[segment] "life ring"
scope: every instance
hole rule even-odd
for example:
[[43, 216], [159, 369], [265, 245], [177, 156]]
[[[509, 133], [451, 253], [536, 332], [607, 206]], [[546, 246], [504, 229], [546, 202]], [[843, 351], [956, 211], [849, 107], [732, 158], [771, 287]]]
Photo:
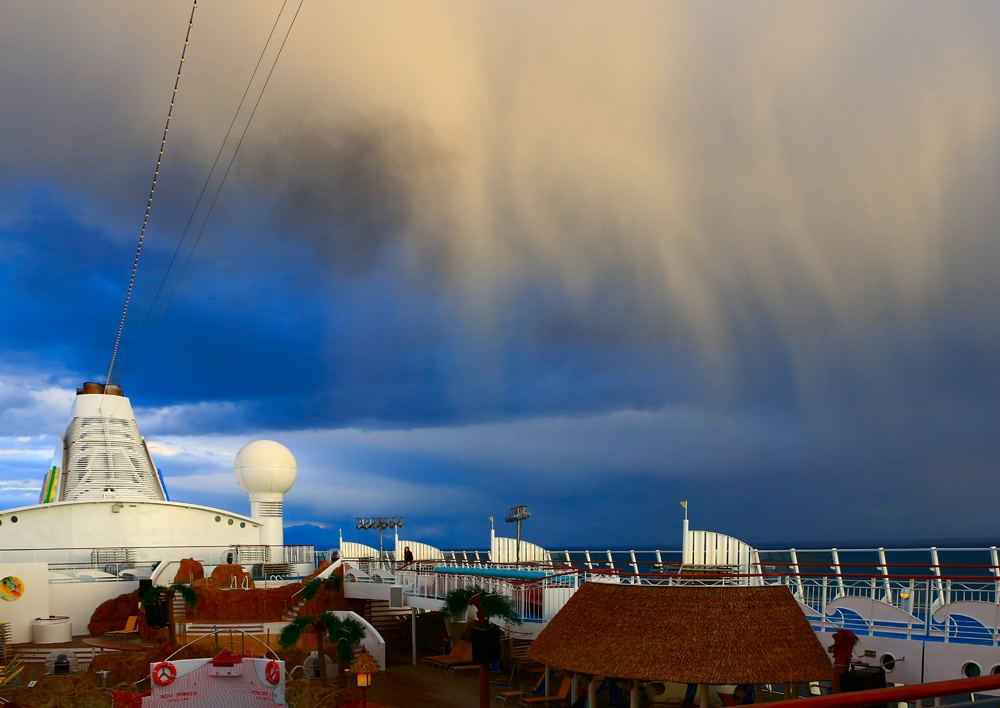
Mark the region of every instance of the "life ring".
[[153, 670], [152, 678], [155, 683], [160, 686], [166, 686], [173, 682], [177, 674], [177, 670], [174, 664], [164, 661], [156, 665]]
[[265, 674], [266, 679], [270, 684], [275, 685], [279, 683], [281, 676], [280, 668], [277, 662], [272, 660], [266, 665]]

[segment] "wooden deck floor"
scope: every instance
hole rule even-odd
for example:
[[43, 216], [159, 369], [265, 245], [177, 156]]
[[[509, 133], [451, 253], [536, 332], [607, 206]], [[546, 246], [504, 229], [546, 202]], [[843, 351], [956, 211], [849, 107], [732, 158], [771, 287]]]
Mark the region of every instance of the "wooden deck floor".
[[[367, 693], [369, 702], [392, 708], [478, 708], [478, 672], [467, 671], [448, 676], [444, 670], [432, 668], [425, 664], [412, 665], [410, 652], [391, 644], [387, 648], [387, 670], [374, 675], [372, 686]], [[78, 653], [94, 650], [82, 642], [83, 637], [76, 637], [72, 642], [61, 644], [21, 644], [10, 647], [24, 655], [45, 657], [51, 651], [61, 648], [71, 649]], [[44, 664], [37, 659], [25, 664], [23, 679], [25, 684], [44, 675]], [[533, 684], [537, 676], [515, 677], [515, 685]], [[425, 655], [419, 654], [418, 661]]]

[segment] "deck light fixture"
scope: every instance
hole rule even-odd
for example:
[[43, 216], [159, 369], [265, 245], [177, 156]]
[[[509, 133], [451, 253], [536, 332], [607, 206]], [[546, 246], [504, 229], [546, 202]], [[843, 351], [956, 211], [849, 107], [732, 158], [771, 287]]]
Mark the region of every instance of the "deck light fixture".
[[403, 527], [403, 523], [404, 517], [400, 516], [392, 517], [356, 517], [356, 528], [359, 530], [377, 530], [379, 533], [379, 560], [381, 564], [383, 554], [383, 531], [387, 529], [399, 529]]
[[367, 708], [367, 698], [366, 693], [371, 684], [371, 676], [379, 670], [377, 665], [363, 647], [361, 654], [354, 660], [350, 666], [351, 672], [356, 676], [357, 682], [357, 686], [362, 689], [362, 708]]
[[506, 520], [507, 523], [516, 523], [517, 527], [516, 536], [516, 563], [520, 563], [520, 549], [521, 527], [521, 522], [533, 515], [528, 509], [528, 505], [520, 505], [507, 509]]

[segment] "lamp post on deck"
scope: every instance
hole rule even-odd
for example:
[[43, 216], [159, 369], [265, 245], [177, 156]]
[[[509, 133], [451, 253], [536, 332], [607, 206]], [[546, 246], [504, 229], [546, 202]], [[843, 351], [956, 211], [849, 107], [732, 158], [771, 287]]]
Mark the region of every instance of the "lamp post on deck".
[[516, 523], [516, 563], [519, 564], [520, 554], [521, 522], [529, 518], [532, 514], [528, 509], [528, 505], [520, 505], [507, 509], [506, 520], [507, 523]]
[[404, 516], [394, 516], [392, 517], [356, 517], [356, 528], [359, 530], [366, 529], [378, 530], [379, 534], [379, 560], [380, 568], [383, 558], [383, 533], [385, 529], [397, 529], [403, 527]]

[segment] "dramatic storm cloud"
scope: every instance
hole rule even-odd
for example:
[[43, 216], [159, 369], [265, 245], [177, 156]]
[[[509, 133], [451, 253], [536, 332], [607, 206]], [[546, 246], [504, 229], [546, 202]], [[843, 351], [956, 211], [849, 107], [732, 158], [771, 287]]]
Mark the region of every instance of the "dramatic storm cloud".
[[[227, 469], [240, 445], [260, 435], [282, 440], [299, 457], [303, 474], [287, 500], [292, 520], [335, 530], [356, 514], [403, 513], [435, 544], [484, 546], [484, 520], [516, 502], [534, 505], [532, 541], [562, 545], [677, 545], [680, 499], [690, 499], [695, 524], [762, 543], [991, 535], [998, 459], [1000, 205], [1000, 9], [989, 3], [479, 3], [304, 4], [184, 277], [177, 280], [264, 79], [259, 76], [155, 308], [153, 300], [281, 3], [200, 2], [115, 378], [125, 387], [177, 499], [244, 505]], [[0, 498], [15, 504], [40, 478], [78, 382], [105, 376], [189, 4], [109, 2], [13, 6], [0, 30], [0, 354]], [[266, 76], [296, 4], [289, 2], [262, 63]]]

